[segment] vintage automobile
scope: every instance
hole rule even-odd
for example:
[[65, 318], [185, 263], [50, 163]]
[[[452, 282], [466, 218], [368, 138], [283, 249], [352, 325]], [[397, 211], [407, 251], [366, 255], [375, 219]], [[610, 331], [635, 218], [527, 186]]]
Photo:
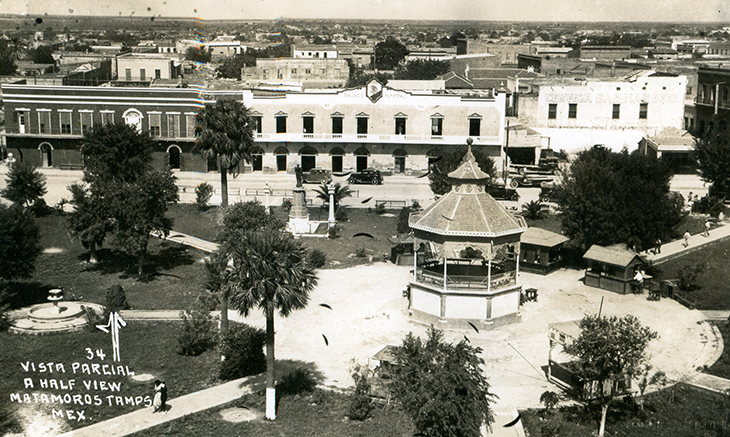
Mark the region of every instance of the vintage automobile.
[[516, 190], [510, 187], [502, 185], [494, 185], [489, 187], [487, 191], [494, 199], [499, 200], [503, 200], [518, 201], [520, 197]]
[[377, 185], [382, 184], [383, 178], [380, 171], [373, 169], [369, 168], [362, 171], [351, 174], [348, 179], [348, 183], [353, 184], [370, 184]]
[[302, 172], [302, 183], [314, 183], [329, 184], [332, 180], [331, 171], [323, 168], [315, 167], [306, 172]]
[[540, 202], [546, 203], [550, 202], [553, 198], [552, 194], [555, 187], [555, 185], [550, 183], [545, 183], [541, 185], [541, 188], [539, 198]]
[[512, 188], [523, 187], [537, 187], [541, 186], [545, 183], [553, 183], [555, 176], [551, 174], [531, 173], [527, 173], [519, 174], [510, 173], [510, 179], [509, 183]]

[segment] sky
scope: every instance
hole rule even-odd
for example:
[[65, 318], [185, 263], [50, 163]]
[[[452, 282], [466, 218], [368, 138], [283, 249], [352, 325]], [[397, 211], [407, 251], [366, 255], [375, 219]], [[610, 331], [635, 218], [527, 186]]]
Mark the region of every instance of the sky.
[[641, 1], [629, 0], [113, 0], [0, 0], [0, 14], [53, 15], [92, 15], [194, 17], [205, 19], [266, 19], [291, 18], [362, 19], [530, 21], [652, 21], [677, 22], [720, 22], [730, 26], [730, 0], [645, 0]]

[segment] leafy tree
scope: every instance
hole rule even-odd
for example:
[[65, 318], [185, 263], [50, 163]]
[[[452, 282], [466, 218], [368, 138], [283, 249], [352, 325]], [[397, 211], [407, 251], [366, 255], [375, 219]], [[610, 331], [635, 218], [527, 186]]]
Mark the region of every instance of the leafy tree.
[[[158, 232], [166, 236], [172, 228], [172, 220], [165, 216], [169, 204], [177, 202], [178, 196], [175, 178], [169, 168], [158, 170], [152, 168], [151, 163], [152, 148], [155, 143], [148, 135], [137, 132], [135, 128], [122, 123], [104, 125], [97, 125], [85, 135], [84, 143], [81, 147], [85, 165], [83, 181], [89, 184], [89, 196], [92, 202], [90, 207], [91, 213], [96, 214], [112, 223], [116, 246], [138, 257], [138, 274], [142, 275], [149, 239], [152, 232]], [[92, 220], [78, 220], [91, 226], [99, 225]], [[84, 232], [83, 225], [76, 232]]]
[[266, 318], [266, 359], [267, 365], [266, 388], [266, 418], [272, 420], [276, 417], [275, 407], [274, 350], [274, 315], [277, 310], [281, 317], [287, 317], [295, 310], [305, 308], [309, 300], [309, 296], [317, 283], [317, 277], [306, 261], [307, 252], [299, 240], [295, 240], [291, 235], [278, 230], [268, 228], [262, 231], [248, 231], [232, 247], [232, 266], [226, 271], [223, 281], [224, 292], [231, 296], [231, 306], [246, 317], [254, 307], [262, 310]]
[[376, 44], [374, 49], [375, 65], [374, 67], [382, 69], [391, 70], [395, 69], [402, 64], [409, 52], [405, 45], [393, 36], [388, 36], [385, 40]]
[[113, 220], [104, 204], [104, 200], [97, 195], [92, 195], [90, 191], [80, 183], [76, 183], [68, 187], [72, 195], [71, 203], [75, 209], [67, 216], [67, 224], [72, 238], [78, 238], [81, 242], [83, 247], [89, 250], [89, 263], [98, 263], [97, 249], [101, 247], [107, 235], [113, 231]]
[[411, 80], [431, 80], [450, 71], [450, 64], [448, 61], [430, 60], [417, 59], [408, 62], [397, 70], [394, 75], [394, 79]]
[[6, 183], [6, 187], [0, 191], [0, 195], [10, 201], [22, 207], [29, 207], [40, 198], [47, 193], [45, 175], [36, 170], [34, 166], [27, 162], [16, 161], [12, 166], [7, 176]]
[[[347, 197], [351, 197], [353, 193], [349, 186], [343, 186], [339, 183], [335, 183], [332, 188], [332, 193], [334, 196], [334, 207], [336, 212], [339, 208], [341, 200]], [[326, 184], [322, 184], [315, 189], [316, 197], [322, 200], [327, 206], [330, 201], [330, 186]]]
[[659, 385], [664, 386], [667, 382], [667, 378], [665, 372], [661, 371], [658, 371], [652, 374], [651, 372], [652, 368], [651, 364], [645, 362], [639, 369], [637, 373], [637, 379], [638, 393], [640, 409], [644, 411], [644, 394], [647, 388], [653, 385]]
[[36, 261], [42, 252], [40, 241], [40, 230], [32, 214], [17, 205], [8, 206], [0, 203], [0, 261], [0, 278], [9, 281], [17, 279], [29, 278], [34, 270]]
[[218, 227], [218, 232], [216, 239], [221, 245], [218, 251], [207, 262], [209, 278], [208, 284], [211, 291], [221, 292], [221, 320], [220, 329], [223, 334], [228, 330], [228, 304], [230, 296], [226, 293], [228, 289], [222, 287], [222, 275], [228, 262], [231, 258], [231, 254], [236, 243], [249, 231], [259, 231], [267, 228], [278, 229], [283, 229], [284, 223], [274, 216], [267, 213], [266, 209], [259, 201], [250, 201], [246, 202], [239, 202], [225, 209], [221, 223]]
[[247, 108], [240, 102], [232, 99], [222, 99], [213, 104], [206, 104], [196, 116], [196, 138], [195, 152], [200, 154], [207, 159], [216, 159], [221, 173], [222, 207], [228, 206], [228, 190], [227, 173], [242, 161], [250, 161], [252, 150], [254, 146], [254, 122]]
[[556, 393], [552, 391], [548, 390], [541, 394], [540, 399], [540, 403], [545, 406], [545, 412], [549, 412], [559, 404], [560, 400], [560, 396]]
[[55, 63], [54, 59], [52, 55], [54, 51], [52, 46], [45, 45], [41, 45], [35, 49], [31, 49], [29, 52], [30, 57], [34, 63], [39, 64], [53, 64]]
[[406, 337], [403, 342], [395, 351], [395, 359], [391, 374], [393, 395], [402, 405], [407, 414], [411, 417], [417, 430], [425, 435], [447, 437], [480, 437], [480, 428], [484, 423], [490, 431], [494, 419], [491, 406], [498, 396], [490, 392], [490, 386], [480, 367], [485, 361], [479, 357], [482, 348], [471, 346], [465, 339], [455, 345], [444, 341], [443, 332], [432, 327], [428, 332], [428, 339], [424, 341], [410, 333]]
[[615, 153], [603, 147], [598, 146], [580, 153], [563, 176], [562, 181], [554, 190], [553, 197], [559, 206], [562, 217], [562, 225], [565, 235], [573, 239], [572, 244], [586, 251], [593, 243], [606, 246], [621, 242], [638, 241], [642, 247], [651, 247], [657, 239], [666, 240], [671, 231], [681, 220], [681, 208], [669, 191], [669, 185], [672, 175], [671, 170], [662, 162], [635, 152], [630, 154], [626, 151]]
[[633, 377], [639, 374], [642, 366], [648, 361], [646, 350], [650, 342], [658, 337], [657, 333], [648, 327], [644, 327], [635, 316], [629, 315], [619, 318], [615, 316], [603, 317], [589, 315], [583, 318], [580, 325], [580, 336], [564, 348], [567, 353], [576, 357], [575, 368], [579, 377], [586, 381], [597, 381], [598, 401], [601, 407], [601, 418], [599, 432], [599, 437], [603, 437], [605, 430], [606, 415], [610, 403], [613, 398], [613, 392], [606, 393], [604, 389], [607, 385], [613, 387], [613, 382], [626, 376]]
[[[467, 146], [457, 146], [459, 147], [440, 148], [436, 151], [438, 160], [430, 165], [429, 179], [432, 192], [437, 195], [442, 195], [447, 193], [451, 190], [451, 185], [448, 177], [448, 173], [456, 169], [461, 163], [467, 151]], [[493, 179], [497, 177], [497, 170], [493, 159], [477, 148], [472, 148], [472, 152], [480, 169], [491, 177], [491, 180], [487, 182], [487, 186], [491, 184]]]
[[0, 40], [0, 75], [12, 75], [16, 73], [17, 69], [16, 61], [18, 57], [17, 46], [12, 41], [4, 40]]
[[179, 200], [178, 189], [175, 183], [176, 178], [168, 168], [161, 170], [150, 170], [146, 172], [133, 184], [123, 184], [116, 189], [110, 199], [110, 207], [115, 219], [115, 240], [118, 246], [124, 248], [126, 252], [136, 255], [138, 259], [137, 273], [141, 276], [144, 270], [144, 266], [149, 240], [153, 232], [167, 236], [172, 229], [173, 220], [166, 216], [169, 205]]
[[188, 47], [185, 54], [185, 59], [190, 61], [202, 63], [207, 63], [211, 61], [212, 55], [211, 53], [203, 48], [192, 47]]
[[256, 66], [256, 57], [248, 54], [243, 54], [230, 57], [224, 59], [220, 66], [217, 67], [216, 71], [219, 77], [235, 79], [241, 79], [242, 69], [247, 66]]
[[700, 175], [703, 180], [710, 183], [709, 194], [715, 197], [723, 198], [726, 194], [730, 194], [730, 129], [716, 130], [707, 135], [696, 140], [694, 152], [695, 154]]

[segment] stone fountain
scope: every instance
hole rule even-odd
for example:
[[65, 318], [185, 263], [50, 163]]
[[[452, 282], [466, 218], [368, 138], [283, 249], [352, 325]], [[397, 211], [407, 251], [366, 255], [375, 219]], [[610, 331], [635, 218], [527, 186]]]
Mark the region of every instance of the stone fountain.
[[99, 312], [103, 311], [103, 306], [87, 302], [63, 301], [63, 290], [58, 288], [50, 290], [47, 298], [50, 302], [23, 308], [12, 312], [10, 316], [10, 331], [16, 333], [27, 333], [38, 334], [54, 332], [62, 332], [78, 330], [88, 323], [86, 313], [89, 308]]

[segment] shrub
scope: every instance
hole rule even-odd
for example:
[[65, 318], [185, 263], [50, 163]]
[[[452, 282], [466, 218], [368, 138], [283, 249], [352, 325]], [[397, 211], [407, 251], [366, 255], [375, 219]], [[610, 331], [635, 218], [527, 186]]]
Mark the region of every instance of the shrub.
[[348, 221], [348, 214], [347, 210], [344, 206], [340, 206], [335, 212], [335, 220], [339, 222], [344, 222]]
[[0, 303], [0, 332], [4, 332], [10, 327], [9, 312], [9, 305]]
[[195, 203], [199, 211], [205, 211], [209, 209], [208, 203], [212, 197], [214, 192], [214, 187], [206, 182], [202, 182], [196, 187], [195, 191], [196, 195], [196, 199]]
[[108, 289], [106, 293], [105, 300], [106, 306], [110, 312], [117, 312], [121, 310], [129, 309], [129, 305], [126, 299], [126, 295], [122, 286], [118, 284], [112, 286]]
[[182, 329], [178, 336], [178, 353], [185, 356], [197, 356], [203, 353], [215, 344], [215, 337], [216, 333], [215, 324], [212, 317], [209, 312], [201, 308], [200, 309], [186, 310], [180, 313], [183, 320]]
[[703, 262], [699, 262], [695, 264], [686, 264], [680, 267], [677, 273], [678, 277], [679, 284], [679, 288], [684, 291], [688, 291], [692, 290], [695, 286], [695, 281], [698, 275], [707, 268], [706, 264]]
[[283, 198], [282, 203], [282, 209], [286, 211], [290, 211], [293, 205], [292, 200], [291, 198]]
[[54, 211], [47, 203], [44, 198], [40, 197], [35, 199], [33, 203], [30, 207], [31, 210], [36, 217], [42, 217], [50, 215]]
[[313, 392], [317, 385], [317, 382], [313, 374], [307, 369], [298, 368], [287, 373], [282, 377], [281, 381], [277, 386], [277, 391], [283, 395], [295, 395], [304, 392]]
[[86, 326], [87, 330], [91, 332], [102, 332], [96, 328], [96, 325], [104, 325], [108, 322], [110, 313], [108, 309], [102, 311], [98, 311], [91, 307], [81, 305], [81, 307], [84, 312], [84, 317], [87, 323]]
[[328, 229], [328, 238], [333, 239], [335, 239], [339, 237], [339, 227], [337, 226], [333, 226]]
[[319, 268], [324, 266], [326, 262], [326, 254], [322, 251], [318, 249], [313, 249], [308, 253], [307, 261], [312, 267]]
[[224, 380], [230, 380], [257, 374], [263, 372], [266, 368], [265, 356], [263, 351], [263, 347], [265, 342], [265, 333], [262, 329], [255, 328], [245, 324], [232, 324], [230, 329], [221, 341], [220, 346], [222, 357], [219, 370], [219, 377]]
[[412, 209], [408, 207], [405, 207], [400, 210], [397, 225], [397, 232], [401, 234], [409, 232], [409, 216]]
[[381, 204], [377, 204], [375, 208], [375, 213], [381, 215], [385, 213], [386, 211], [385, 204], [383, 203], [379, 203]]
[[533, 220], [543, 219], [542, 203], [537, 200], [533, 200], [523, 206], [523, 210], [525, 218]]
[[352, 396], [348, 416], [352, 420], [357, 420], [362, 421], [368, 418], [372, 409], [372, 403], [369, 392], [371, 387], [370, 380], [373, 371], [367, 366], [363, 366], [357, 363], [353, 367], [351, 375], [355, 382], [355, 390]]
[[367, 255], [367, 249], [366, 251], [365, 247], [358, 247], [360, 248], [356, 249], [355, 256], [359, 258], [366, 257]]

